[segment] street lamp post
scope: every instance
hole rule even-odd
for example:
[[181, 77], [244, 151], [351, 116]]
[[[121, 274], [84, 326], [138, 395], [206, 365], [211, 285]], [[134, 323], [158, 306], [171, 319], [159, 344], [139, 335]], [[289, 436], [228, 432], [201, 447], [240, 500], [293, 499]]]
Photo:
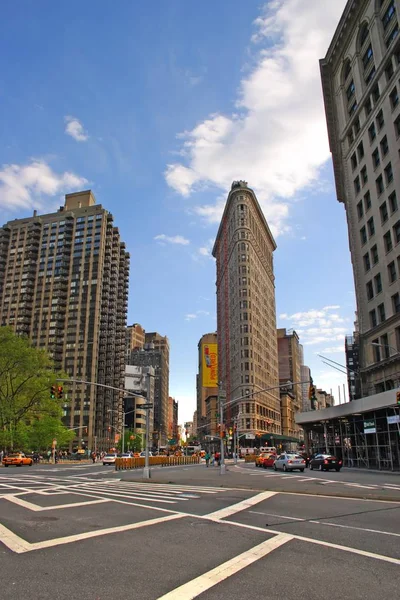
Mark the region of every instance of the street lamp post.
[[[125, 412], [123, 414], [122, 433], [122, 454], [124, 453], [125, 447], [125, 428], [126, 424], [125, 419], [126, 416], [135, 412], [135, 410], [131, 410], [133, 411]], [[106, 412], [118, 413], [119, 412], [111, 409], [110, 409]]]

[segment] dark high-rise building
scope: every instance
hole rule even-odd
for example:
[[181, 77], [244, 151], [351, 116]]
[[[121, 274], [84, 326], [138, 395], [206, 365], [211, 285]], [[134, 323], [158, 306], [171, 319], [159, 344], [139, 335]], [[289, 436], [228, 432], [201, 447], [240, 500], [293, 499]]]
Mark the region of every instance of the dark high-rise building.
[[[65, 370], [72, 379], [80, 379], [124, 389], [124, 359], [129, 267], [129, 256], [113, 222], [113, 215], [96, 203], [91, 190], [66, 195], [65, 204], [57, 212], [38, 216], [35, 211], [33, 217], [9, 221], [0, 230], [0, 325], [11, 325], [17, 333], [27, 335], [34, 345], [47, 350], [53, 357], [57, 367]], [[76, 429], [79, 444], [82, 439], [90, 448], [107, 449], [114, 440], [114, 432], [120, 429], [122, 421], [122, 393], [84, 384], [72, 383], [63, 388], [68, 402], [65, 406], [65, 425]]]

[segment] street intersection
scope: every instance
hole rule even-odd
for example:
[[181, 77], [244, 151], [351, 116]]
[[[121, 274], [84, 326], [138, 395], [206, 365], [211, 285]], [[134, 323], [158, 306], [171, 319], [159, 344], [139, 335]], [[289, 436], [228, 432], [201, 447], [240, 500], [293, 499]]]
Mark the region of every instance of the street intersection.
[[[286, 481], [246, 466], [228, 467], [235, 475], [225, 481], [217, 478], [217, 470], [203, 467], [155, 470], [152, 480], [143, 482], [139, 473], [122, 473], [97, 465], [44, 465], [34, 469], [0, 469], [0, 570], [3, 598], [100, 600], [120, 596], [143, 600], [224, 599], [231, 594], [237, 598], [266, 597], [272, 600], [319, 599], [321, 595], [339, 598], [350, 596], [354, 599], [397, 597], [400, 568], [400, 502], [372, 499], [339, 497], [266, 489], [274, 481]], [[342, 487], [350, 492], [376, 494], [375, 490], [348, 487]], [[390, 475], [385, 478], [396, 488], [399, 478]], [[299, 477], [287, 475], [288, 486], [293, 486]], [[254, 489], [255, 482], [264, 484], [262, 489]]]

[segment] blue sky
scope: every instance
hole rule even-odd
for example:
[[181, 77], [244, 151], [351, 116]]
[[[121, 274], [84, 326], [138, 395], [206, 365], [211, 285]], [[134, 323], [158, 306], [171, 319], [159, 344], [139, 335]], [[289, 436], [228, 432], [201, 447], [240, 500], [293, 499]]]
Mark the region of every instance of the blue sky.
[[311, 367], [316, 384], [336, 394], [345, 377], [320, 362], [319, 351], [342, 364], [344, 335], [352, 332], [355, 306], [344, 208], [336, 200], [322, 102], [318, 61], [325, 53], [346, 0], [272, 0], [264, 4], [234, 0], [229, 2], [172, 0], [155, 3], [95, 0], [61, 2], [24, 0], [23, 6], [5, 2], [0, 9], [0, 221], [30, 215], [34, 208], [47, 213], [60, 206], [64, 193], [91, 188], [99, 202], [111, 211], [131, 254], [130, 293], [128, 323], [136, 322], [169, 337], [171, 346], [170, 393], [179, 401], [180, 421], [191, 419], [195, 405], [195, 379], [197, 364], [197, 343], [202, 334], [216, 329], [215, 264], [209, 253], [232, 179], [246, 179], [255, 190], [276, 237], [275, 267], [278, 326], [297, 329], [304, 344], [305, 362]]

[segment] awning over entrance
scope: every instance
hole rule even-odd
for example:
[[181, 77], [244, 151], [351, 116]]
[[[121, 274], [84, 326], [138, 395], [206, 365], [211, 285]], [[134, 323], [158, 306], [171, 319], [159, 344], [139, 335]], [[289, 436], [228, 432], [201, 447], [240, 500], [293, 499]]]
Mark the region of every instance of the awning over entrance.
[[263, 434], [260, 439], [263, 441], [273, 442], [274, 441], [281, 441], [294, 442], [299, 443], [300, 439], [298, 438], [276, 434]]

